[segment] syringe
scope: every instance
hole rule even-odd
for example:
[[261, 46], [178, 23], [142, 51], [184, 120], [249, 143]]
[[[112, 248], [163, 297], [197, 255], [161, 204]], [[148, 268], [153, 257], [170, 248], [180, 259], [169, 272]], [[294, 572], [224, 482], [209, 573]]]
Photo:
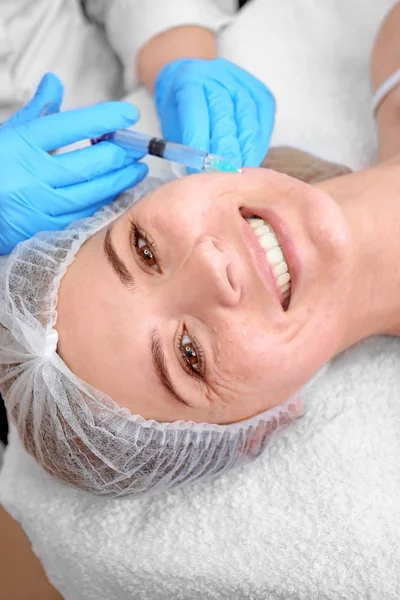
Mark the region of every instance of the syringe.
[[205, 172], [217, 171], [222, 172], [240, 172], [241, 170], [230, 162], [220, 156], [179, 144], [167, 141], [161, 138], [155, 137], [135, 131], [127, 129], [128, 130], [119, 130], [91, 140], [93, 145], [102, 141], [110, 141], [126, 149], [141, 155], [147, 154], [185, 165], [187, 167], [195, 169]]

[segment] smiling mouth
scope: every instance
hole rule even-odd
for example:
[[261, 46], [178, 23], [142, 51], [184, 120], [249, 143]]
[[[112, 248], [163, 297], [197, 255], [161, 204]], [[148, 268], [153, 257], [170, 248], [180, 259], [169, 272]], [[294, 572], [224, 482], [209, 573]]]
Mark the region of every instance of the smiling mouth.
[[291, 277], [288, 265], [285, 259], [278, 237], [270, 225], [260, 217], [255, 216], [249, 217], [244, 217], [252, 229], [263, 251], [274, 276], [276, 284], [279, 290], [281, 302], [283, 309], [287, 310], [289, 306], [291, 295]]

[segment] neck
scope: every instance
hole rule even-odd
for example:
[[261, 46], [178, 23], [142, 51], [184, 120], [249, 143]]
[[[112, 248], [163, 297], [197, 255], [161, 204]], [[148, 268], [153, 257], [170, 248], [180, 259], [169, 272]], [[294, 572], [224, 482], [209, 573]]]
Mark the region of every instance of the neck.
[[348, 297], [346, 325], [344, 333], [336, 353], [337, 354], [363, 339], [373, 335], [400, 335], [400, 158], [377, 165], [368, 170], [321, 182], [315, 186], [330, 195], [341, 207], [352, 232], [355, 245], [356, 261], [352, 286]]

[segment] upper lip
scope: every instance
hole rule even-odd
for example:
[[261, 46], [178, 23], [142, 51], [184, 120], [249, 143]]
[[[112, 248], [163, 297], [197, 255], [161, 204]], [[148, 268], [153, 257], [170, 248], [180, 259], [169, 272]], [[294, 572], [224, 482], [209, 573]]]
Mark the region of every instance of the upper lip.
[[254, 216], [258, 217], [262, 219], [271, 226], [277, 238], [285, 260], [288, 265], [288, 270], [291, 277], [291, 295], [292, 297], [297, 278], [297, 257], [293, 245], [291, 237], [286, 224], [275, 212], [265, 208], [250, 208], [246, 207], [241, 209], [241, 212], [246, 238], [249, 242], [255, 256], [257, 266], [267, 283], [270, 290], [275, 292], [275, 295], [279, 300], [280, 305], [282, 306], [282, 294], [277, 282], [271, 266], [268, 261], [265, 255], [265, 251], [261, 246], [255, 233], [245, 219]]

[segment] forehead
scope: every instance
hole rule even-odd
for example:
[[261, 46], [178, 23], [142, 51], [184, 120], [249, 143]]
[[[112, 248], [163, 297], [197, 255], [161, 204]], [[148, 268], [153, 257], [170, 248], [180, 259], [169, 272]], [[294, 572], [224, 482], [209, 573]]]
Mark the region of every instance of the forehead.
[[[144, 197], [143, 201], [139, 202], [137, 206], [150, 203], [164, 203], [167, 199], [171, 202], [188, 202], [192, 208], [201, 207], [205, 199], [214, 200], [225, 194], [234, 193], [251, 196], [255, 195], [260, 196], [268, 195], [281, 196], [289, 200], [300, 195], [306, 195], [312, 192], [313, 188], [308, 184], [278, 172], [262, 168], [246, 168], [240, 173], [212, 173], [192, 175], [170, 182], [160, 187]], [[200, 203], [195, 205], [197, 199]]]
[[[193, 204], [193, 198], [200, 198], [204, 196], [209, 196], [214, 197], [231, 190], [238, 189], [238, 182], [236, 178], [228, 174], [224, 176], [224, 174], [198, 174], [184, 177], [168, 183], [154, 190], [143, 199], [146, 203], [160, 202], [164, 203], [167, 199], [173, 202], [187, 200]], [[142, 204], [141, 201], [138, 205]]]

